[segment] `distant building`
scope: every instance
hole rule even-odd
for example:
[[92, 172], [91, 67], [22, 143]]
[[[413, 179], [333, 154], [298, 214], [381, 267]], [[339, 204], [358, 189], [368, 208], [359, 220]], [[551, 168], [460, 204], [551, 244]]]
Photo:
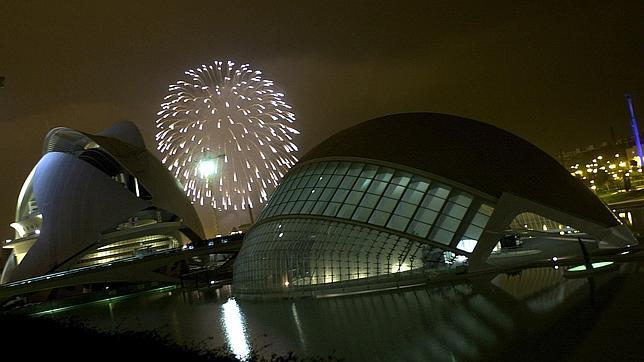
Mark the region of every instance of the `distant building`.
[[237, 296], [252, 298], [333, 295], [365, 290], [375, 290], [422, 281], [433, 275], [489, 269], [488, 258], [510, 229], [517, 228], [559, 232], [566, 230], [581, 230], [607, 246], [623, 246], [636, 243], [632, 234], [592, 192], [580, 183], [554, 159], [530, 143], [498, 128], [477, 121], [449, 115], [429, 113], [411, 113], [386, 116], [368, 121], [340, 132], [315, 147], [289, 172], [269, 200], [258, 219], [247, 235], [235, 263], [233, 288]]
[[633, 148], [633, 142], [627, 139], [621, 139], [612, 144], [607, 142], [597, 145], [592, 144], [582, 148], [577, 148], [573, 150], [560, 152], [559, 159], [562, 165], [569, 167], [578, 164], [586, 164], [598, 156], [602, 155], [603, 157], [612, 156], [616, 154], [619, 155], [618, 158], [623, 159], [632, 158], [632, 154], [627, 153], [628, 150]]
[[559, 159], [563, 166], [574, 176], [583, 182], [586, 186], [599, 193], [604, 194], [624, 189], [628, 190], [644, 185], [644, 177], [641, 162], [637, 154], [637, 148], [632, 140], [622, 139], [610, 144], [605, 142], [599, 146], [591, 145], [586, 147], [560, 153]]
[[4, 266], [0, 282], [4, 283], [59, 271], [100, 264], [148, 253], [152, 251], [178, 247], [190, 240], [203, 240], [203, 229], [195, 210], [186, 197], [181, 187], [156, 158], [146, 150], [141, 134], [132, 122], [122, 122], [96, 135], [62, 127], [51, 130], [44, 140], [43, 155], [25, 181], [17, 201], [15, 222], [10, 225], [16, 230], [15, 239], [4, 241], [3, 251], [11, 251]]

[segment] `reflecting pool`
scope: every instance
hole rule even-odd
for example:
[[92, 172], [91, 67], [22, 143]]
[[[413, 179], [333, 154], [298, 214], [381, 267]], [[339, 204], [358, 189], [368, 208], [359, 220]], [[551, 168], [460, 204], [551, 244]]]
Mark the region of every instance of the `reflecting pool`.
[[254, 349], [265, 355], [293, 352], [303, 356], [333, 356], [351, 361], [429, 361], [510, 360], [540, 360], [595, 359], [600, 356], [622, 359], [638, 358], [643, 333], [644, 309], [640, 307], [644, 286], [640, 262], [620, 263], [608, 271], [579, 278], [568, 278], [562, 268], [547, 267], [526, 269], [507, 274], [490, 275], [455, 283], [331, 298], [270, 301], [244, 301], [232, 297], [229, 287], [196, 291], [167, 290], [45, 313], [56, 318], [78, 318], [99, 329], [118, 330], [155, 330], [177, 342], [205, 348], [226, 347], [242, 360]]

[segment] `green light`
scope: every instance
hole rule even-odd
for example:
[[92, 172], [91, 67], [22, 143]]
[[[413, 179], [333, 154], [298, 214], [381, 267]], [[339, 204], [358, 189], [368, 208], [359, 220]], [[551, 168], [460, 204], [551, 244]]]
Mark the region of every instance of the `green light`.
[[79, 308], [85, 306], [99, 304], [106, 304], [136, 297], [145, 294], [150, 294], [164, 292], [173, 290], [179, 288], [175, 285], [167, 286], [149, 290], [113, 297], [108, 298], [70, 306], [55, 308], [39, 312], [33, 313], [32, 312], [31, 316], [36, 316], [51, 315], [62, 312]]
[[[607, 261], [609, 262], [602, 262], [592, 263], [592, 265], [593, 269], [597, 269], [608, 266], [614, 264], [614, 262], [613, 262]], [[579, 272], [587, 270], [585, 265], [580, 265], [572, 268], [568, 269], [569, 272]]]
[[197, 167], [199, 173], [202, 178], [208, 178], [215, 174], [216, 172], [216, 165], [217, 167], [215, 160], [211, 159], [205, 159], [200, 161]]

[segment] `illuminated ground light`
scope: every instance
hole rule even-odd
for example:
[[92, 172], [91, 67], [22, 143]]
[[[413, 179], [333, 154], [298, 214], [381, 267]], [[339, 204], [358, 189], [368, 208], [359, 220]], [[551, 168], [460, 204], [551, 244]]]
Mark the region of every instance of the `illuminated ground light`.
[[565, 272], [565, 276], [572, 277], [583, 277], [593, 273], [600, 272], [609, 271], [615, 269], [618, 265], [611, 261], [605, 261], [603, 262], [598, 262], [592, 263], [592, 269], [588, 270], [587, 269], [586, 265], [580, 265], [568, 268]]

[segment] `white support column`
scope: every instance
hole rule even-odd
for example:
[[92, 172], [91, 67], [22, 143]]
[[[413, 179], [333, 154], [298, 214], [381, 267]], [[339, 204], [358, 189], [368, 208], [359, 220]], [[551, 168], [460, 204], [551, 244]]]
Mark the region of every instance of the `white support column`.
[[518, 214], [525, 212], [531, 212], [572, 227], [588, 234], [597, 240], [603, 242], [602, 247], [622, 247], [637, 244], [637, 241], [631, 232], [625, 225], [619, 224], [612, 226], [603, 226], [566, 213], [508, 193], [503, 193], [495, 206], [495, 210], [488, 222], [475, 249], [469, 259], [469, 265], [470, 271], [483, 270], [491, 266], [487, 263], [487, 259], [495, 246], [508, 228], [510, 224]]

